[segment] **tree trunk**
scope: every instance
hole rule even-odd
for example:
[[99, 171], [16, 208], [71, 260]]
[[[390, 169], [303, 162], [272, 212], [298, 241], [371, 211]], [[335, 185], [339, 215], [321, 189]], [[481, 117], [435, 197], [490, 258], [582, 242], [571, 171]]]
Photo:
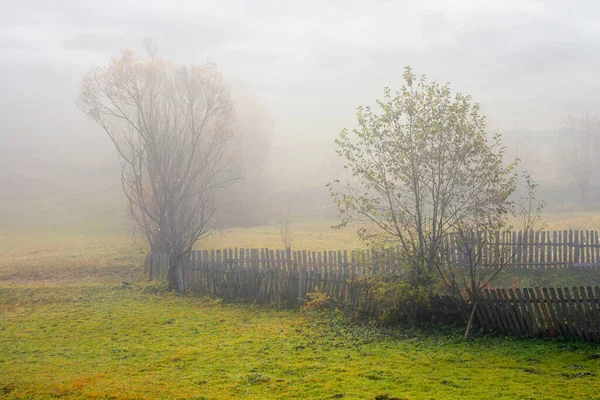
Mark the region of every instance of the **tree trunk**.
[[471, 312], [466, 329], [464, 336], [464, 340], [467, 340], [469, 336], [472, 325], [473, 319], [476, 311], [477, 305], [478, 307], [478, 302], [476, 301]]
[[183, 265], [179, 262], [174, 262], [169, 264], [168, 277], [167, 275], [168, 281], [168, 286], [170, 290], [182, 291], [186, 288], [184, 286], [183, 269]]

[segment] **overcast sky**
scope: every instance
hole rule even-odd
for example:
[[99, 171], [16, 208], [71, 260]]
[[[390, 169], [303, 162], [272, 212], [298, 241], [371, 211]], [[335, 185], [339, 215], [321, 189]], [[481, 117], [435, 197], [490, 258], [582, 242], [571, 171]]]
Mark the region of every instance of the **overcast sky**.
[[381, 95], [383, 86], [399, 87], [403, 68], [406, 64], [435, 81], [450, 82], [453, 90], [469, 94], [484, 107], [491, 130], [534, 129], [554, 129], [568, 113], [581, 112], [598, 113], [600, 101], [600, 1], [467, 0], [463, 1], [283, 1], [69, 0], [0, 0], [0, 144], [22, 150], [38, 140], [47, 149], [47, 140], [66, 145], [56, 147], [83, 149], [98, 145], [108, 147], [108, 142], [74, 106], [78, 80], [92, 64], [102, 63], [125, 47], [141, 50], [141, 39], [148, 36], [156, 43], [160, 55], [181, 62], [216, 61], [230, 80], [255, 93], [273, 115], [275, 143], [299, 140], [332, 140], [341, 128], [354, 126], [355, 106], [370, 103]]

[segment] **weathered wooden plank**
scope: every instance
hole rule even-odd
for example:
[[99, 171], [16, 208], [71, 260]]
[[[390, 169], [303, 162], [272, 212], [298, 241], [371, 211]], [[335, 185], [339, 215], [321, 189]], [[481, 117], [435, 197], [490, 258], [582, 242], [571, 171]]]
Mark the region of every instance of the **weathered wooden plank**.
[[279, 304], [278, 297], [278, 284], [276, 275], [277, 266], [277, 262], [275, 258], [275, 254], [274, 250], [268, 249], [269, 259], [270, 281], [270, 301], [276, 304]]
[[228, 249], [223, 249], [221, 253], [221, 259], [219, 263], [220, 279], [220, 291], [219, 296], [224, 297], [229, 297], [228, 288], [227, 275]]
[[551, 336], [556, 336], [556, 331], [552, 319], [550, 316], [548, 309], [549, 306], [547, 302], [547, 298], [543, 295], [541, 290], [539, 287], [535, 287], [534, 290], [538, 306], [541, 312], [545, 326], [544, 337], [548, 334]]
[[594, 261], [596, 262], [600, 262], [600, 242], [598, 238], [598, 231], [594, 231], [594, 237], [595, 253], [595, 257]]
[[472, 305], [477, 308], [475, 310], [477, 320], [480, 326], [484, 332], [488, 331], [493, 330], [493, 324], [490, 319], [490, 315], [486, 305], [485, 301], [480, 300]]
[[496, 303], [497, 310], [499, 311], [501, 319], [503, 324], [506, 328], [508, 334], [518, 334], [519, 330], [515, 324], [509, 305], [505, 302], [503, 298], [501, 289], [490, 290], [492, 297]]
[[488, 237], [488, 232], [484, 231], [481, 236], [481, 241], [479, 241], [480, 253], [481, 254], [480, 259], [480, 264], [487, 265], [488, 263], [488, 244], [489, 246]]
[[529, 264], [534, 263], [534, 253], [535, 245], [534, 241], [535, 241], [533, 228], [532, 230], [531, 228], [527, 233], [527, 241], [526, 250], [528, 250], [528, 254], [526, 263]]
[[276, 256], [275, 254], [276, 260], [276, 267], [274, 270], [275, 293], [275, 303], [279, 306], [282, 302], [282, 281], [281, 283], [282, 275], [282, 271], [281, 266], [279, 262], [280, 261], [279, 257], [279, 253], [277, 252]]
[[578, 248], [575, 248], [575, 241], [577, 236], [576, 232], [573, 232], [573, 230], [569, 230], [569, 237], [568, 241], [569, 251], [569, 263], [572, 265], [577, 257], [577, 254]]
[[541, 233], [537, 232], [536, 235], [540, 235], [539, 253], [539, 257], [538, 262], [542, 264], [546, 262], [546, 250], [549, 249], [549, 246], [546, 246], [546, 231], [541, 232]]
[[338, 251], [336, 255], [336, 263], [333, 270], [334, 289], [333, 291], [334, 295], [334, 299], [339, 302], [341, 295], [341, 277], [340, 275], [343, 262], [342, 259], [342, 252]]
[[568, 311], [567, 317], [574, 331], [574, 335], [579, 337], [584, 338], [584, 335], [578, 320], [576, 303], [574, 299], [570, 296], [569, 288], [565, 287], [559, 289], [559, 296], [562, 292], [563, 299]]
[[[600, 296], [594, 294], [594, 288], [590, 286], [586, 287], [587, 293], [587, 297], [590, 304], [590, 309], [594, 320], [597, 339], [600, 339], [600, 306], [599, 302], [600, 300]], [[600, 289], [597, 286], [596, 289]]]
[[309, 294], [315, 291], [315, 285], [316, 281], [322, 279], [322, 267], [313, 265], [310, 264], [310, 252], [307, 252], [306, 257], [306, 265], [304, 266], [305, 272], [305, 285], [304, 292], [307, 300]]
[[533, 292], [528, 288], [523, 288], [522, 292], [524, 300], [529, 310], [529, 315], [531, 319], [532, 325], [532, 329], [531, 334], [537, 336], [540, 334], [540, 326], [544, 326], [538, 311], [535, 303], [535, 299], [533, 296]]
[[562, 288], [558, 287], [555, 289], [556, 293], [562, 313], [562, 317], [563, 317], [562, 321], [565, 327], [563, 331], [567, 336], [576, 337], [578, 336], [577, 330], [571, 317], [571, 313], [570, 306], [566, 300], [564, 293], [562, 292]]
[[529, 332], [529, 325], [527, 320], [524, 314], [525, 314], [521, 303], [517, 297], [514, 290], [511, 288], [505, 291], [505, 296], [510, 299], [514, 314], [517, 319], [518, 326], [520, 331], [519, 334], [522, 335], [527, 335]]
[[543, 287], [542, 291], [547, 301], [548, 310], [554, 326], [558, 335], [565, 335], [567, 332], [564, 323], [564, 318], [562, 314], [562, 311], [558, 303], [556, 296], [554, 292], [554, 288], [547, 288]]
[[540, 261], [540, 255], [539, 257], [540, 249], [540, 232], [536, 231], [535, 234], [535, 238], [534, 235], [534, 231], [532, 230], [531, 229], [533, 241], [531, 248], [532, 247], [533, 254], [532, 261], [537, 265]]
[[495, 239], [493, 244], [492, 242], [492, 251], [490, 255], [492, 258], [489, 263], [489, 264], [494, 265], [501, 264], [500, 255], [505, 242], [504, 239], [506, 235], [506, 232], [502, 232], [502, 241], [501, 243], [500, 232], [495, 232]]
[[196, 250], [192, 250], [190, 256], [190, 267], [191, 269], [190, 280], [188, 283], [190, 289], [193, 293], [197, 293], [197, 285], [198, 273], [196, 263], [197, 256], [197, 252]]
[[565, 305], [561, 302], [556, 293], [556, 288], [548, 288], [548, 290], [556, 311], [556, 326], [560, 335], [566, 336], [570, 336], [569, 328], [566, 323], [567, 321], [565, 313]]
[[581, 246], [581, 236], [582, 232], [580, 231], [575, 231], [574, 234], [574, 258], [573, 263], [576, 264], [582, 262], [583, 258], [582, 256], [584, 251], [582, 247]]
[[304, 293], [305, 275], [306, 271], [304, 267], [298, 266], [297, 269], [298, 279], [298, 283], [297, 300], [300, 305], [304, 303], [303, 302], [305, 298]]
[[517, 255], [516, 259], [516, 263], [520, 264], [521, 263], [525, 261], [522, 255], [524, 251], [523, 238], [525, 236], [522, 231], [519, 231], [517, 237], [518, 235], [516, 246], [516, 255]]
[[512, 303], [512, 301], [508, 295], [505, 289], [496, 289], [496, 291], [500, 300], [503, 304], [509, 320], [512, 324], [512, 328], [514, 333], [520, 335], [524, 334], [525, 329], [521, 325], [517, 312], [516, 305]]
[[343, 254], [343, 259], [344, 271], [342, 276], [343, 282], [342, 306], [344, 306], [348, 303], [349, 289], [348, 282], [350, 278], [351, 274], [351, 268], [349, 262], [348, 251], [344, 249]]
[[532, 315], [532, 311], [529, 305], [526, 301], [525, 295], [520, 288], [516, 288], [514, 291], [516, 297], [519, 303], [525, 323], [527, 328], [526, 335], [535, 335], [537, 329], [535, 321]]
[[573, 241], [572, 236], [572, 231], [570, 230], [565, 230], [564, 232], [563, 230], [564, 240], [563, 242], [565, 255], [564, 254], [565, 260], [568, 266], [572, 265], [573, 261], [573, 250], [572, 245]]
[[558, 231], [558, 240], [556, 245], [557, 251], [557, 257], [556, 261], [560, 263], [564, 262], [564, 251], [563, 245], [562, 247], [563, 241], [562, 232]]
[[582, 317], [589, 333], [590, 340], [598, 340], [599, 337], [597, 336], [596, 331], [595, 321], [594, 321], [592, 305], [590, 303], [590, 299], [588, 299], [586, 289], [582, 286], [578, 288], [579, 299], [581, 299], [581, 303], [583, 312]]
[[553, 230], [552, 235], [552, 247], [551, 245], [552, 251], [552, 261], [556, 263], [556, 262], [560, 262], [559, 258], [558, 257], [558, 245], [557, 247], [558, 241], [558, 232]]
[[491, 290], [484, 289], [483, 293], [491, 312], [496, 325], [495, 328], [504, 334], [508, 334], [510, 330], [507, 321], [503, 318], [504, 314], [500, 308], [498, 307], [498, 303], [493, 295], [492, 296], [493, 291]]
[[590, 237], [590, 231], [588, 230], [586, 230], [586, 235], [585, 242], [586, 246], [585, 253], [585, 261], [586, 263], [590, 263], [591, 262], [591, 258], [590, 255], [591, 249], [590, 244], [591, 246]]
[[517, 261], [517, 234], [516, 232], [512, 232], [512, 238], [510, 238], [509, 248], [509, 252], [508, 256], [509, 256], [508, 262], [509, 262], [511, 266], [516, 265]]
[[577, 287], [573, 287], [571, 295], [575, 300], [577, 311], [577, 320], [582, 332], [583, 332], [583, 336], [586, 340], [590, 340], [590, 335], [588, 327], [585, 318], [585, 313], [582, 304], [581, 299], [578, 292]]

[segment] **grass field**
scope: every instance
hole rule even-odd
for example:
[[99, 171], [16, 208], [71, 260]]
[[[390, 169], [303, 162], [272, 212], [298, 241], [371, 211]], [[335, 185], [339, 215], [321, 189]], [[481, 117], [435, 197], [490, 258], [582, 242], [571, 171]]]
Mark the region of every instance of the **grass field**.
[[[356, 234], [356, 228], [351, 226], [336, 230], [331, 229], [331, 226], [337, 224], [337, 220], [315, 220], [301, 221], [294, 223], [294, 247], [299, 249], [316, 250], [330, 249], [334, 250], [355, 248], [361, 245]], [[201, 243], [200, 247], [209, 249], [234, 247], [255, 248], [265, 247], [274, 248], [282, 248], [282, 243], [279, 231], [277, 226], [271, 225], [245, 229], [241, 228], [228, 229], [217, 232], [214, 236], [208, 238]], [[583, 230], [600, 230], [600, 213], [564, 213], [560, 214], [547, 214], [542, 216], [546, 224], [546, 230], [562, 230], [566, 229]]]
[[[0, 231], [0, 397], [9, 399], [100, 398], [265, 399], [269, 398], [428, 399], [600, 399], [600, 345], [557, 341], [517, 340], [501, 337], [478, 337], [464, 343], [459, 332], [448, 330], [428, 332], [399, 328], [393, 331], [344, 322], [339, 315], [323, 315], [237, 303], [226, 304], [214, 299], [166, 293], [160, 285], [143, 283], [143, 250], [133, 243], [126, 230], [79, 229], [45, 231]], [[330, 231], [331, 220], [296, 223], [296, 248], [345, 249], [360, 246], [352, 230]], [[202, 248], [227, 247], [281, 247], [277, 227], [225, 230], [200, 244]], [[548, 229], [564, 228], [565, 221], [574, 228], [599, 229], [600, 219], [596, 215], [580, 214], [549, 218]]]
[[2, 315], [0, 353], [0, 392], [7, 398], [166, 398], [209, 399], [324, 398], [373, 399], [379, 398], [424, 399], [455, 399], [470, 398], [493, 399], [599, 399], [600, 347], [578, 343], [514, 340], [498, 337], [484, 337], [465, 343], [458, 332], [419, 333], [411, 330], [388, 331], [364, 326], [351, 326], [340, 323], [337, 318], [242, 304], [224, 304], [217, 300], [157, 292], [153, 286], [140, 287], [129, 285], [67, 285], [60, 287], [6, 287], [0, 290], [0, 302]]

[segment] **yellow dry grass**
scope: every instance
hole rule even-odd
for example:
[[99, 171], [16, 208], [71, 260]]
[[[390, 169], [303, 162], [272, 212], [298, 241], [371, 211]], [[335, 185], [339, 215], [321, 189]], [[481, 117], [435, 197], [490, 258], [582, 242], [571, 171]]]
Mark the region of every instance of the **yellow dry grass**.
[[[314, 250], [332, 250], [353, 249], [361, 245], [356, 234], [356, 228], [350, 227], [339, 229], [331, 229], [332, 225], [336, 224], [336, 220], [310, 220], [293, 224], [293, 247], [297, 249]], [[202, 249], [229, 248], [233, 247], [242, 248], [264, 248], [279, 249], [284, 247], [279, 228], [274, 224], [250, 228], [236, 228], [221, 230], [197, 244], [197, 248]]]
[[74, 282], [99, 283], [137, 279], [143, 275], [143, 252], [134, 244], [130, 235], [122, 233], [112, 234], [108, 233], [102, 234], [35, 232], [0, 232], [0, 282], [13, 283], [38, 282], [39, 283]]
[[[8, 283], [39, 282], [93, 282], [98, 283], [137, 279], [144, 276], [143, 263], [145, 243], [136, 244], [126, 229], [102, 229], [97, 226], [52, 230], [0, 230], [0, 282]], [[341, 229], [332, 229], [331, 226], [337, 224], [335, 220], [313, 220], [295, 222], [293, 247], [297, 249], [316, 250], [337, 250], [358, 248], [362, 245], [356, 234], [356, 227], [351, 226]], [[197, 249], [240, 248], [265, 248], [278, 249], [283, 247], [279, 229], [275, 224], [250, 228], [236, 228], [221, 230], [197, 244]], [[564, 229], [600, 229], [600, 213], [563, 213], [545, 215], [547, 230]]]

